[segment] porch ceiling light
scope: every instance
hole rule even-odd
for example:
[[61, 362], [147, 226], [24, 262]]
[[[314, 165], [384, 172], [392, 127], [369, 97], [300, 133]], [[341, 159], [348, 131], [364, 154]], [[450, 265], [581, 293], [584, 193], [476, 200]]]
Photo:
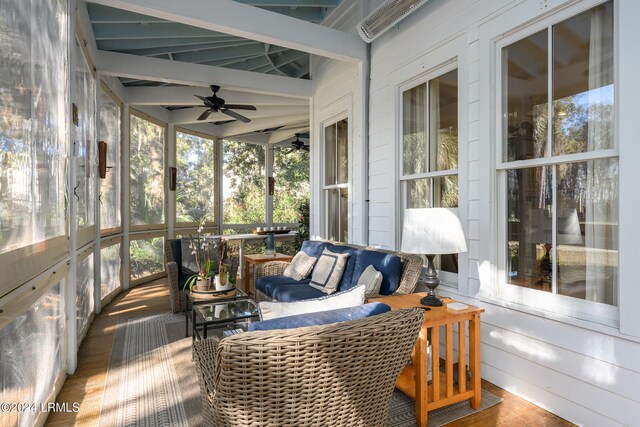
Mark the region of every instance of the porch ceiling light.
[[386, 0], [357, 25], [358, 32], [360, 36], [365, 42], [370, 43], [386, 31], [430, 0]]

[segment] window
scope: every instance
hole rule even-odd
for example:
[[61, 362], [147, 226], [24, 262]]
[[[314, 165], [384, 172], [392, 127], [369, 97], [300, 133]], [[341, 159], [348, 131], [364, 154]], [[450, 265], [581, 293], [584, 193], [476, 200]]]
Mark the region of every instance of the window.
[[132, 225], [164, 224], [164, 156], [165, 128], [135, 115], [130, 115], [130, 220]]
[[199, 223], [205, 215], [207, 223], [213, 223], [215, 219], [215, 144], [213, 140], [187, 133], [176, 132], [176, 162], [178, 171], [176, 191], [176, 223]]
[[[439, 207], [454, 208], [458, 206], [458, 77], [457, 68], [429, 79], [423, 83], [402, 92], [402, 154], [401, 181], [403, 204], [403, 209]], [[439, 270], [454, 273], [458, 273], [457, 254], [436, 257], [436, 266]]]
[[344, 242], [348, 242], [348, 232], [349, 210], [348, 206], [349, 160], [349, 128], [347, 119], [343, 119], [324, 128], [324, 145], [325, 149], [324, 158], [324, 191], [326, 211], [326, 239]]
[[497, 169], [503, 190], [502, 219], [506, 237], [503, 241], [505, 279], [508, 286], [504, 292], [510, 292], [517, 287], [610, 305], [617, 305], [618, 245], [618, 161], [614, 130], [614, 27], [613, 2], [603, 4], [502, 47], [501, 58], [502, 101], [501, 160]]
[[290, 145], [287, 146], [274, 148], [273, 152], [274, 172], [273, 174], [276, 179], [273, 201], [273, 223], [299, 223], [300, 221], [298, 208], [302, 205], [309, 202], [309, 152], [301, 149], [293, 151]]
[[[223, 210], [224, 224], [264, 224], [266, 220], [265, 215], [266, 198], [265, 193], [265, 147], [262, 145], [224, 140], [223, 145]], [[224, 232], [235, 232], [235, 231], [229, 229]], [[233, 228], [237, 231], [245, 228]], [[254, 227], [248, 226], [247, 231]]]

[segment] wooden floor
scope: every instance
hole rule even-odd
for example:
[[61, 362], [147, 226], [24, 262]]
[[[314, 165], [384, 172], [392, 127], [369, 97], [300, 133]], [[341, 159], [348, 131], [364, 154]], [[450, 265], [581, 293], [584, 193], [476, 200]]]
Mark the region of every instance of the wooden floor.
[[[164, 278], [150, 283], [133, 288], [120, 294], [97, 315], [81, 346], [78, 356], [78, 368], [75, 374], [68, 377], [57, 399], [59, 403], [80, 403], [79, 413], [50, 413], [46, 426], [98, 426], [105, 385], [106, 375], [116, 327], [119, 317], [136, 317], [167, 312], [169, 308], [168, 292]], [[505, 400], [499, 404], [458, 421], [448, 424], [450, 426], [571, 426], [572, 424], [538, 407], [523, 400], [494, 385], [483, 380], [484, 387]]]

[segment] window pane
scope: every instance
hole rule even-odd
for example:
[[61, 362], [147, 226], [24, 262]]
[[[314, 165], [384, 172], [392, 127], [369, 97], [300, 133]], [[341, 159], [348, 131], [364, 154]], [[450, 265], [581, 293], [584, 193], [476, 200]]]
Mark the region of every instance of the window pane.
[[325, 147], [325, 185], [335, 185], [337, 177], [336, 174], [336, 163], [337, 155], [336, 157], [337, 131], [337, 124], [333, 124], [326, 127], [324, 131]]
[[344, 184], [348, 183], [349, 176], [348, 175], [348, 165], [349, 153], [348, 149], [349, 145], [348, 124], [347, 120], [345, 119], [340, 121], [336, 124], [337, 128], [337, 184]]
[[158, 237], [149, 239], [135, 240], [131, 241], [130, 246], [130, 266], [131, 280], [139, 279], [160, 272], [164, 271], [163, 258], [163, 237]]
[[77, 226], [81, 228], [95, 224], [94, 183], [95, 172], [94, 168], [97, 149], [97, 144], [95, 134], [95, 82], [77, 39], [75, 45], [76, 69], [73, 76], [74, 92], [73, 102], [77, 110], [77, 123], [73, 128], [74, 136], [73, 147], [76, 164], [76, 181], [73, 188], [74, 196], [77, 196]]
[[287, 154], [290, 148], [274, 148], [274, 176], [276, 179], [274, 196], [273, 197], [273, 221], [276, 223], [300, 223], [298, 208], [303, 204], [308, 204], [309, 198], [309, 152], [304, 150], [296, 150]]
[[164, 224], [164, 168], [163, 161], [165, 133], [164, 128], [131, 114], [130, 119], [130, 186], [131, 224], [135, 225], [146, 224]]
[[330, 240], [334, 240], [344, 242], [348, 242], [348, 190], [344, 188], [327, 190], [328, 198], [328, 229], [327, 238]]
[[77, 332], [78, 336], [80, 336], [83, 328], [87, 325], [90, 316], [94, 310], [94, 273], [93, 254], [91, 254], [86, 258], [77, 264], [77, 274], [76, 278], [77, 282], [76, 295], [76, 310]]
[[106, 178], [100, 181], [101, 201], [100, 205], [101, 217], [100, 227], [104, 229], [120, 227], [121, 223], [121, 188], [120, 184], [121, 176], [120, 154], [121, 132], [121, 111], [120, 106], [116, 103], [103, 91], [101, 91], [100, 102], [100, 125], [99, 129], [100, 135], [98, 139], [107, 142], [107, 166], [112, 168], [107, 170]]
[[548, 32], [544, 30], [503, 48], [502, 52], [503, 74], [503, 133], [504, 137], [503, 150], [503, 161], [510, 161], [544, 157], [547, 142], [548, 92], [548, 63]]
[[0, 77], [0, 254], [65, 234], [65, 161], [68, 143], [66, 139], [68, 82], [67, 58], [66, 1], [33, 2], [17, 0], [5, 0], [0, 3]]
[[449, 176], [434, 178], [433, 186], [434, 196], [434, 203], [436, 207], [440, 207], [451, 208], [458, 207], [458, 179], [457, 175], [453, 175]]
[[554, 26], [553, 31], [553, 55], [554, 71], [553, 75], [554, 139], [554, 154], [567, 154], [613, 148], [614, 144], [614, 66], [613, 3], [608, 2]]
[[109, 294], [117, 289], [120, 285], [121, 259], [120, 252], [121, 244], [120, 243], [107, 247], [101, 250], [101, 299], [105, 298]]
[[[66, 339], [65, 326], [64, 295], [62, 283], [58, 283], [49, 290], [21, 315], [0, 330], [0, 398], [0, 402], [19, 404], [27, 402], [44, 403], [52, 391], [59, 376], [65, 372]], [[34, 426], [40, 413], [39, 405], [36, 411], [0, 411], [0, 426]]]
[[405, 181], [406, 201], [406, 208], [425, 208], [432, 207], [431, 202], [431, 178], [423, 178], [421, 179], [416, 179]]
[[425, 132], [426, 96], [426, 82], [403, 93], [403, 175], [409, 175], [427, 172], [426, 165], [427, 150]]
[[179, 132], [176, 132], [176, 141], [177, 182], [176, 189], [176, 222], [199, 222], [207, 214], [207, 222], [213, 222], [215, 210], [215, 195], [214, 191], [215, 175], [215, 145], [213, 140]]
[[507, 171], [507, 225], [508, 241], [506, 246], [508, 271], [507, 283], [551, 292], [551, 261], [549, 257], [552, 241], [552, 179], [550, 167], [535, 167]]
[[242, 224], [265, 223], [265, 146], [225, 140], [223, 147], [224, 174], [223, 179], [223, 196], [224, 224]]
[[618, 159], [603, 159], [578, 163], [558, 165], [557, 188], [557, 214], [558, 218], [557, 235], [557, 248], [558, 269], [557, 273], [558, 293], [586, 300], [617, 305], [618, 235]]
[[430, 171], [438, 171], [454, 169], [458, 169], [458, 96], [457, 69], [429, 81], [429, 122], [430, 136], [429, 140], [430, 158]]

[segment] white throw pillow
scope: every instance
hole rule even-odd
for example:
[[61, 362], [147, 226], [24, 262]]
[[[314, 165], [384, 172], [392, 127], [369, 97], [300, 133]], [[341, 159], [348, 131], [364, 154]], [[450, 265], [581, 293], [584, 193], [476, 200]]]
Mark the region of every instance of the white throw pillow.
[[343, 275], [349, 254], [340, 254], [332, 252], [325, 248], [322, 254], [318, 260], [314, 269], [313, 270], [311, 281], [309, 285], [326, 293], [330, 294], [336, 291], [339, 283]]
[[302, 314], [319, 312], [362, 305], [365, 299], [365, 286], [356, 286], [348, 290], [323, 297], [314, 299], [291, 302], [259, 302], [259, 308], [261, 320], [267, 320], [277, 318]]
[[357, 285], [364, 285], [366, 289], [366, 296], [379, 294], [383, 278], [382, 273], [376, 270], [373, 265], [369, 265], [362, 273], [357, 281]]
[[308, 255], [304, 252], [300, 250], [294, 257], [291, 262], [286, 268], [283, 274], [285, 276], [293, 278], [295, 280], [302, 280], [306, 278], [312, 270], [317, 260], [317, 258]]

